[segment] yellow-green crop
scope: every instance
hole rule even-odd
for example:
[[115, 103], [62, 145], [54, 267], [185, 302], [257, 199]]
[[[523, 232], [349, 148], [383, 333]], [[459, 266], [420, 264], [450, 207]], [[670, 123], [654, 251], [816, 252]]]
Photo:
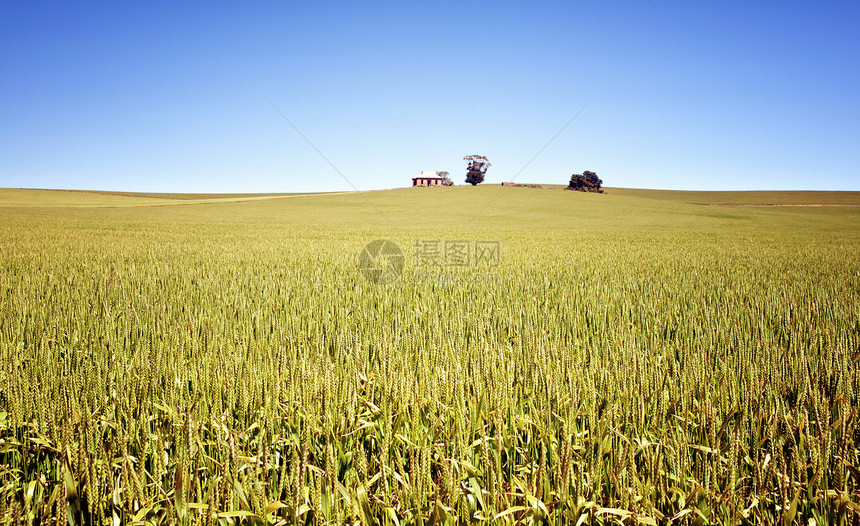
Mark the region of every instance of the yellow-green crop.
[[[850, 524], [860, 520], [860, 392], [860, 207], [736, 207], [708, 205], [713, 196], [623, 191], [584, 195], [558, 190], [481, 186], [302, 196], [212, 197], [184, 200], [171, 196], [0, 193], [0, 524], [16, 524], [499, 524]], [[481, 270], [487, 279], [467, 279], [477, 269], [444, 269], [425, 280], [411, 257], [416, 241], [499, 241], [500, 265]], [[358, 254], [373, 239], [391, 239], [407, 256], [404, 274], [390, 285], [373, 284], [358, 271]], [[859, 204], [858, 193], [779, 195], [780, 204]]]

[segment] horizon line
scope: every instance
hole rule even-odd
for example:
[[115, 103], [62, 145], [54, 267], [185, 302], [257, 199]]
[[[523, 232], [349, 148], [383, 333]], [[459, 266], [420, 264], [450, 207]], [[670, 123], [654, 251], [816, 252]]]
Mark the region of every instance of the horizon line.
[[[96, 193], [117, 193], [147, 195], [169, 194], [182, 195], [267, 196], [290, 195], [303, 194], [301, 195], [375, 192], [397, 190], [413, 188], [411, 185], [402, 187], [397, 187], [362, 190], [326, 190], [304, 191], [264, 191], [260, 192], [252, 191], [173, 191], [165, 190], [145, 191], [114, 189], [56, 188], [32, 187], [0, 187], [0, 190], [24, 190]], [[722, 192], [828, 192], [860, 193], [860, 190], [826, 189], [786, 189], [772, 188], [750, 189], [722, 189], [716, 190], [664, 188], [630, 187], [603, 186], [602, 189], [683, 192], [711, 193]], [[565, 185], [556, 183], [522, 182], [516, 185], [521, 186], [536, 185], [556, 187], [564, 187]], [[503, 182], [491, 183], [485, 182], [475, 186], [499, 186]], [[467, 187], [472, 185], [465, 184], [455, 184], [454, 187]]]

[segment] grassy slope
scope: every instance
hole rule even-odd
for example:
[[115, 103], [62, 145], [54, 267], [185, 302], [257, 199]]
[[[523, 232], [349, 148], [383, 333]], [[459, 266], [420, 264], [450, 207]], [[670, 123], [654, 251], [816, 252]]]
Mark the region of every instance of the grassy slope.
[[[34, 190], [0, 190], [0, 217], [5, 221], [38, 221], [38, 217], [53, 217], [63, 222], [91, 226], [93, 222], [120, 229], [162, 225], [166, 231], [177, 225], [207, 225], [226, 229], [237, 224], [263, 232], [288, 227], [295, 233], [325, 232], [349, 237], [350, 232], [366, 236], [411, 238], [418, 233], [434, 232], [440, 235], [471, 238], [513, 231], [525, 235], [578, 231], [629, 234], [651, 232], [664, 234], [674, 232], [754, 235], [777, 232], [808, 234], [824, 231], [855, 235], [860, 225], [860, 207], [716, 207], [686, 203], [687, 199], [716, 202], [755, 200], [757, 192], [681, 192], [611, 189], [604, 195], [483, 185], [476, 187], [401, 189], [370, 192], [248, 197], [231, 196], [214, 199], [168, 199], [161, 197], [122, 196], [104, 193]], [[813, 193], [818, 203], [833, 204], [860, 201], [860, 192]], [[778, 192], [780, 200], [809, 203], [809, 192]]]
[[109, 207], [137, 207], [199, 204], [234, 201], [245, 201], [297, 196], [306, 194], [184, 194], [115, 192], [64, 190], [15, 189], [0, 189], [0, 207], [51, 207], [74, 208]]
[[[12, 189], [0, 189], [0, 207], [122, 207], [200, 204], [277, 199], [286, 197], [309, 196], [320, 198], [340, 193], [240, 193], [228, 194], [206, 193], [152, 193], [66, 190]], [[838, 191], [685, 191], [618, 188], [607, 187], [603, 200], [613, 204], [622, 202], [615, 198], [635, 198], [687, 204], [722, 205], [791, 205], [860, 206], [860, 192]], [[496, 185], [482, 185], [477, 187], [432, 188], [416, 189], [408, 188], [380, 191], [364, 192], [364, 202], [380, 199], [385, 203], [390, 197], [398, 203], [408, 203], [417, 198], [422, 205], [421, 210], [440, 207], [435, 203], [424, 203], [424, 197], [432, 197], [433, 202], [442, 197], [441, 206], [454, 205], [471, 205], [470, 196], [502, 197], [515, 196], [518, 200], [527, 199], [522, 205], [528, 207], [531, 203], [564, 205], [565, 201], [581, 199], [582, 195], [568, 192], [558, 195], [553, 190], [563, 189], [563, 185], [543, 185], [543, 189], [521, 188], [503, 188]]]
[[[757, 229], [767, 225], [783, 225], [802, 230], [822, 228], [852, 228], [860, 218], [860, 209], [850, 207], [840, 208], [749, 207], [730, 208], [695, 205], [678, 200], [641, 197], [635, 194], [591, 194], [518, 188], [468, 187], [413, 189], [409, 188], [374, 192], [321, 195], [300, 199], [275, 199], [259, 202], [211, 205], [222, 221], [299, 224], [323, 227], [333, 226], [349, 230], [390, 230], [404, 233], [414, 229], [435, 229], [467, 234], [473, 230], [600, 230], [630, 232], [637, 229], [678, 231], [693, 230]], [[208, 213], [197, 207], [188, 210], [189, 217]], [[173, 215], [177, 212], [164, 210], [162, 214]]]
[[[854, 191], [796, 191], [774, 190], [732, 191], [697, 191], [604, 187], [605, 193], [609, 195], [646, 198], [651, 199], [672, 201], [691, 204], [753, 206], [780, 206], [818, 205], [827, 206], [860, 206], [860, 192]], [[567, 185], [547, 184], [538, 185], [543, 189], [564, 190]]]
[[[577, 239], [591, 239], [614, 251], [634, 244], [643, 246], [664, 241], [706, 244], [744, 243], [791, 244], [826, 234], [828, 242], [851, 245], [860, 241], [860, 207], [721, 207], [684, 203], [682, 194], [658, 194], [676, 199], [641, 197], [640, 192], [649, 195], [649, 191], [614, 191], [604, 194], [592, 194], [483, 185], [476, 187], [402, 189], [357, 193], [323, 194], [295, 197], [172, 201], [152, 198], [30, 190], [24, 191], [0, 190], [0, 197], [18, 193], [17, 200], [0, 206], [0, 222], [13, 228], [16, 224], [30, 230], [38, 228], [46, 237], [65, 236], [73, 229], [104, 236], [120, 234], [143, 239], [187, 239], [193, 243], [241, 241], [258, 247], [267, 242], [312, 244], [324, 251], [358, 251], [369, 239], [390, 238], [406, 248], [419, 239], [491, 239], [529, 248], [529, 252], [573, 250]], [[163, 206], [180, 203], [194, 206]]]
[[107, 191], [84, 191], [84, 193], [111, 195], [127, 197], [141, 197], [156, 198], [174, 200], [224, 200], [258, 198], [272, 198], [301, 195], [308, 195], [303, 193], [153, 193], [131, 192]]
[[860, 206], [860, 192], [838, 191], [713, 191], [709, 192], [695, 191], [655, 190], [619, 188], [609, 188], [605, 191], [614, 195], [639, 197], [652, 199], [667, 200], [696, 204], [725, 205], [848, 205]]

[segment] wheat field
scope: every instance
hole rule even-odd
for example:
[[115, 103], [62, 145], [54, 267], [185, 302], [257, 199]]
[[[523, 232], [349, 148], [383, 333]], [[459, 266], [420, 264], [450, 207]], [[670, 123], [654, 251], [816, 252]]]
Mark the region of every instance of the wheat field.
[[[0, 190], [0, 524], [572, 524], [856, 524], [860, 519], [860, 206], [860, 193], [679, 193], [608, 189], [604, 195], [486, 185], [319, 195], [191, 196]], [[374, 239], [389, 240], [403, 251], [402, 274], [389, 283], [374, 283], [361, 272], [359, 254]], [[843, 204], [839, 207], [736, 207], [731, 204]], [[498, 247], [494, 259], [481, 260], [478, 246]]]

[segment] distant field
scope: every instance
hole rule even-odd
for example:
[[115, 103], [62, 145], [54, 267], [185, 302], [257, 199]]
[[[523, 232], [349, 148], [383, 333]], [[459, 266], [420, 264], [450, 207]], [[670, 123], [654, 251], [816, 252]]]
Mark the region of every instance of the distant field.
[[273, 198], [300, 195], [308, 195], [305, 193], [205, 193], [151, 193], [129, 192], [93, 191], [80, 191], [86, 193], [90, 193], [114, 195], [128, 197], [143, 197], [176, 200], [207, 200], [230, 199], [259, 198]]
[[482, 185], [303, 195], [134, 194], [0, 189], [0, 524], [495, 524], [630, 525], [697, 524], [854, 524], [860, 514], [860, 206], [712, 206], [716, 204], [860, 204], [857, 192], [675, 192], [610, 188], [602, 194]]
[[[238, 193], [228, 194], [206, 193], [153, 193], [65, 190], [0, 189], [0, 206], [15, 207], [120, 207], [182, 205], [193, 204], [213, 204], [221, 202], [274, 199], [299, 196], [320, 196], [336, 194], [338, 192], [309, 193]], [[635, 189], [607, 187], [605, 195], [613, 202], [612, 197], [629, 197], [659, 200], [690, 204], [760, 206], [797, 205], [846, 206], [860, 206], [860, 192], [835, 191], [686, 191]], [[564, 185], [541, 185], [541, 189], [524, 187], [515, 188], [492, 185], [483, 185], [472, 192], [486, 192], [495, 189], [494, 193], [517, 191], [562, 190]], [[408, 189], [416, 191], [440, 191], [449, 192], [468, 191], [468, 187], [460, 187], [461, 191], [453, 188], [437, 189]], [[407, 189], [400, 189], [381, 192], [398, 192]], [[376, 195], [381, 193], [377, 191], [365, 195]]]
[[[833, 206], [860, 206], [860, 192], [852, 191], [694, 191], [660, 190], [604, 187], [605, 193], [617, 196], [624, 196], [681, 202], [691, 204], [757, 206], [773, 206], [788, 205], [793, 206], [810, 205]], [[541, 185], [544, 189], [563, 190], [565, 185], [548, 185]]]
[[305, 194], [183, 194], [115, 192], [68, 190], [8, 189], [0, 189], [0, 207], [126, 207], [200, 204], [233, 201], [258, 200], [297, 196]]
[[677, 201], [695, 204], [728, 205], [840, 205], [860, 206], [860, 192], [838, 191], [715, 191], [709, 192], [695, 191], [652, 190], [617, 188], [607, 188], [606, 191], [615, 195], [640, 197], [645, 198]]

